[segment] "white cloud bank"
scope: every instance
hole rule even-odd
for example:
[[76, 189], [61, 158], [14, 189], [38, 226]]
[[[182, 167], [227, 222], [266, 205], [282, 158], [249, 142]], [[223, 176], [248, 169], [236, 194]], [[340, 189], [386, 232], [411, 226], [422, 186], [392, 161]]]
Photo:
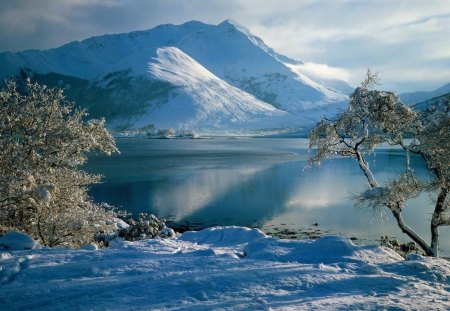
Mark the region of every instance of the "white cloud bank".
[[335, 67], [329, 66], [325, 64], [321, 64], [312, 62], [305, 62], [305, 63], [294, 65], [290, 65], [289, 67], [296, 72], [305, 74], [310, 77], [316, 80], [330, 80], [331, 78], [335, 79], [342, 80], [351, 84], [355, 78], [350, 71], [344, 68]]

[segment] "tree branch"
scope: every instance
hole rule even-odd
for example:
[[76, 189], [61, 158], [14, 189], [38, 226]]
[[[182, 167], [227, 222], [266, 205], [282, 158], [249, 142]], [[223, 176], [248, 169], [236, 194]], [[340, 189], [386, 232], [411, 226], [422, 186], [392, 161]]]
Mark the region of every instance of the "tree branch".
[[371, 188], [376, 188], [379, 186], [370, 170], [368, 165], [364, 158], [364, 157], [360, 152], [360, 151], [355, 148], [354, 150], [358, 161], [359, 166], [363, 172], [367, 179]]

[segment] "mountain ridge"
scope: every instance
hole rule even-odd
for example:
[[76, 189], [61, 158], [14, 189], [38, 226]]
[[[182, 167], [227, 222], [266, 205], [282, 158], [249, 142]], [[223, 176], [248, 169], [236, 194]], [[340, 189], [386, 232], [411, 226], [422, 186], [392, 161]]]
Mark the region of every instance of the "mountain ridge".
[[403, 102], [410, 105], [419, 104], [428, 100], [431, 100], [437, 97], [450, 93], [450, 83], [444, 85], [443, 86], [431, 91], [423, 91], [404, 93], [400, 94], [399, 96]]
[[[13, 76], [30, 75], [38, 82], [45, 82], [50, 86], [64, 87], [68, 97], [91, 111], [94, 117], [107, 116], [109, 126], [134, 128], [151, 124], [157, 127], [171, 127], [184, 130], [188, 123], [193, 129], [199, 132], [213, 130], [232, 131], [287, 127], [309, 127], [321, 117], [334, 115], [348, 98], [345, 94], [324, 86], [303, 74], [292, 70], [289, 66], [300, 62], [277, 53], [243, 26], [231, 20], [227, 20], [217, 25], [208, 25], [195, 20], [180, 25], [164, 24], [151, 29], [127, 33], [102, 35], [68, 43], [57, 48], [48, 50], [30, 50], [14, 53], [8, 52], [0, 53], [0, 77], [4, 79]], [[200, 66], [212, 74], [214, 83], [198, 83], [188, 86], [174, 81], [181, 79], [194, 81], [187, 71], [171, 66], [172, 75], [156, 75], [151, 69], [161, 63], [161, 55], [157, 51], [164, 51], [170, 54], [164, 61], [174, 62], [174, 57], [184, 57], [184, 61], [178, 65]], [[206, 115], [200, 112], [213, 111], [205, 108], [206, 103], [212, 105], [220, 103], [230, 111], [246, 111], [245, 124], [237, 121], [235, 113], [226, 114], [215, 127], [216, 114]], [[277, 112], [276, 121], [253, 113], [263, 106]], [[171, 122], [168, 107], [173, 110], [186, 111], [186, 116], [175, 112], [176, 117]], [[194, 69], [190, 74], [197, 74]]]

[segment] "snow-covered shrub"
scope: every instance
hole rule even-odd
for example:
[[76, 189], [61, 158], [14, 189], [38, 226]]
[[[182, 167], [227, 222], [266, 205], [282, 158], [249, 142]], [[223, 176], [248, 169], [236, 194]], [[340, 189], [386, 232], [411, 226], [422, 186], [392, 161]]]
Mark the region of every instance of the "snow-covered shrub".
[[45, 86], [33, 84], [28, 80], [24, 94], [18, 91], [14, 82], [8, 82], [5, 90], [0, 93], [0, 234], [14, 230], [26, 232], [42, 244], [50, 246], [62, 245], [76, 247], [91, 242], [97, 232], [110, 232], [114, 230], [112, 219], [117, 213], [105, 205], [94, 203], [87, 194], [89, 184], [100, 182], [100, 176], [88, 174], [78, 167], [87, 161], [86, 153], [97, 151], [108, 155], [117, 151], [114, 139], [106, 129], [104, 120], [85, 120], [87, 113], [83, 110], [73, 108], [72, 104], [66, 101], [62, 91], [58, 89], [50, 89]]
[[164, 227], [163, 229], [159, 231], [158, 236], [158, 237], [165, 238], [171, 238], [176, 237], [176, 233], [173, 229], [168, 227]]
[[131, 241], [146, 239], [150, 239], [158, 236], [163, 237], [171, 237], [175, 236], [175, 232], [165, 226], [165, 219], [160, 219], [155, 216], [151, 214], [144, 213], [140, 213], [138, 219], [130, 218], [126, 220], [128, 227], [120, 228], [118, 232], [118, 236], [126, 240]]
[[394, 250], [401, 255], [406, 258], [408, 254], [415, 253], [416, 255], [419, 251], [419, 250], [414, 242], [402, 243], [398, 242], [398, 240], [394, 238], [391, 238], [387, 236], [381, 236], [380, 243], [383, 246], [390, 248]]

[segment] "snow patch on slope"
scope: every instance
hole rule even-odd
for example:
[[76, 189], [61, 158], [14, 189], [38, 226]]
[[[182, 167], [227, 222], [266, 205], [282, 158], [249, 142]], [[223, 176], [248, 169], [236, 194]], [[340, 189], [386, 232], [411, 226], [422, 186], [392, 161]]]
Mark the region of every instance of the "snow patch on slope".
[[191, 120], [190, 127], [197, 127], [201, 122], [206, 121], [212, 122], [218, 127], [233, 127], [233, 124], [249, 128], [263, 125], [258, 122], [265, 121], [264, 126], [284, 126], [281, 118], [285, 118], [289, 116], [287, 112], [279, 110], [232, 86], [217, 77], [208, 70], [178, 48], [174, 47], [157, 48], [157, 56], [154, 61], [149, 63], [149, 70], [151, 74], [157, 78], [171, 83], [180, 87], [193, 98], [193, 103], [196, 107], [196, 120]]

